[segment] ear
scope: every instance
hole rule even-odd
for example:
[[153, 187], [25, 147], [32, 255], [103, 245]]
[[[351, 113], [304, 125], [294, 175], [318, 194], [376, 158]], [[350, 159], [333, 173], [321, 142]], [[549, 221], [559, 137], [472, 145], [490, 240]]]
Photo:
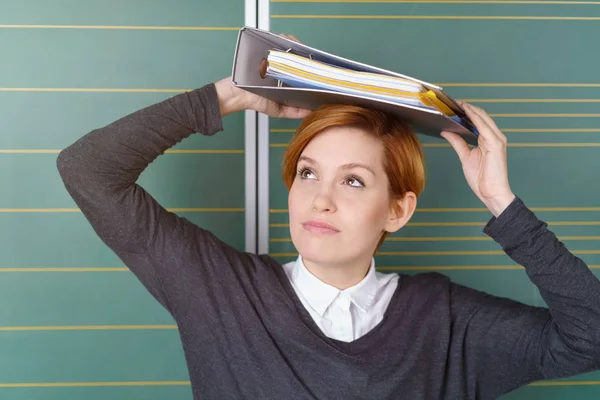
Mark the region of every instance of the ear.
[[401, 199], [393, 199], [390, 208], [389, 218], [384, 229], [388, 232], [396, 232], [408, 223], [415, 211], [417, 203], [417, 195], [413, 192], [407, 192]]

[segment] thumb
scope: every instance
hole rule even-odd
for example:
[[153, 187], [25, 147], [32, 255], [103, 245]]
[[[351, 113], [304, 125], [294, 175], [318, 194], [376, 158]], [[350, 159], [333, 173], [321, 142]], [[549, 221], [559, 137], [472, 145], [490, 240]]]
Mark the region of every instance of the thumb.
[[307, 117], [311, 112], [311, 110], [302, 108], [286, 106], [282, 106], [279, 111], [279, 118], [301, 119]]
[[260, 96], [255, 95], [256, 100], [252, 108], [259, 112], [266, 114], [272, 117], [279, 118], [285, 118], [300, 119], [306, 117], [310, 112], [310, 110], [294, 107], [284, 105]]
[[458, 156], [461, 162], [470, 154], [470, 149], [468, 145], [464, 139], [458, 134], [446, 131], [442, 131], [441, 134], [442, 137], [447, 140], [454, 149]]

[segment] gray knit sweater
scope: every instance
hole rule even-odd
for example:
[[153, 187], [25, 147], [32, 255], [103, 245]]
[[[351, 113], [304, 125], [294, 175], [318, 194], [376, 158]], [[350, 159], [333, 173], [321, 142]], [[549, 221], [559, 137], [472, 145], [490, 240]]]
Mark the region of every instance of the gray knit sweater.
[[164, 151], [195, 132], [211, 136], [223, 128], [215, 86], [211, 83], [195, 91], [180, 94], [127, 116], [103, 128], [92, 131], [61, 152], [58, 158], [58, 167], [67, 189], [99, 237], [118, 255], [157, 300], [171, 313], [177, 323], [187, 361], [194, 399], [318, 399], [322, 400], [385, 399], [492, 399], [532, 381], [569, 376], [600, 369], [600, 282], [582, 261], [570, 253], [518, 197], [498, 218], [492, 218], [483, 231], [497, 242], [514, 261], [524, 266], [531, 281], [538, 287], [549, 308], [534, 307], [457, 285], [438, 272], [402, 276], [382, 321], [366, 335], [350, 343], [330, 339], [321, 332], [296, 295], [280, 264], [268, 256], [240, 252], [218, 239], [215, 235], [164, 209], [136, 181], [143, 170]]

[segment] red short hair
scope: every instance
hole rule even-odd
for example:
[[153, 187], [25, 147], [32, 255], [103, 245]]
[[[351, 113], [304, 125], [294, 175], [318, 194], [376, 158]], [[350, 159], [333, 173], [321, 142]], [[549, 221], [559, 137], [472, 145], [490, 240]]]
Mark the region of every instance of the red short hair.
[[[315, 110], [302, 121], [286, 150], [283, 159], [282, 178], [289, 191], [293, 183], [297, 172], [298, 160], [308, 143], [318, 134], [328, 128], [343, 126], [356, 127], [372, 134], [382, 142], [384, 150], [383, 168], [388, 178], [391, 199], [401, 199], [409, 190], [419, 196], [425, 188], [426, 174], [424, 155], [421, 145], [414, 131], [409, 125], [397, 118], [379, 110], [350, 105], [325, 105]], [[384, 241], [387, 234], [384, 234], [377, 247]]]

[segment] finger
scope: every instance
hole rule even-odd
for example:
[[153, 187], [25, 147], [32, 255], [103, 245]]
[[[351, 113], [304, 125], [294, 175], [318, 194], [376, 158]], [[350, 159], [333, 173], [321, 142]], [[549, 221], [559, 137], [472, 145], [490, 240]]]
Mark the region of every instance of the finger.
[[471, 150], [465, 140], [458, 134], [446, 131], [442, 131], [441, 136], [447, 140], [454, 149], [458, 156], [462, 163], [469, 155]]
[[296, 107], [284, 106], [280, 109], [279, 116], [280, 118], [284, 118], [297, 119], [305, 118], [307, 116], [311, 113], [311, 110]]
[[285, 38], [296, 42], [301, 43], [294, 35], [290, 34], [281, 34], [279, 35]]
[[471, 105], [467, 103], [464, 103], [464, 109], [467, 115], [479, 131], [479, 136], [478, 141], [482, 140], [492, 143], [496, 142], [499, 143], [503, 141], [493, 132], [493, 128], [489, 126], [487, 122], [477, 113], [473, 109]]
[[498, 127], [494, 120], [488, 115], [486, 111], [478, 107], [468, 104], [468, 105], [472, 111], [481, 117], [492, 130], [493, 133], [498, 137], [505, 143], [507, 142], [507, 138], [501, 131]]
[[[472, 121], [476, 126], [480, 132], [485, 129], [479, 127], [484, 126], [490, 130], [492, 135], [480, 135], [481, 138], [490, 140], [491, 141], [494, 136], [504, 143], [506, 144], [507, 142], [506, 136], [502, 133], [493, 120], [484, 110], [478, 107], [472, 105], [466, 102], [459, 100], [455, 100], [465, 111], [467, 115]], [[474, 121], [478, 119], [483, 122], [479, 124]], [[474, 114], [477, 116], [475, 118]]]
[[257, 111], [261, 112], [268, 115], [272, 117], [281, 118], [289, 118], [294, 119], [305, 118], [309, 113], [310, 115], [311, 110], [305, 109], [298, 107], [286, 106], [270, 100], [264, 99], [260, 99], [263, 101], [257, 106]]
[[291, 34], [287, 36], [290, 38], [290, 39], [299, 43], [301, 43], [301, 42], [298, 38], [294, 37], [296, 36]]

